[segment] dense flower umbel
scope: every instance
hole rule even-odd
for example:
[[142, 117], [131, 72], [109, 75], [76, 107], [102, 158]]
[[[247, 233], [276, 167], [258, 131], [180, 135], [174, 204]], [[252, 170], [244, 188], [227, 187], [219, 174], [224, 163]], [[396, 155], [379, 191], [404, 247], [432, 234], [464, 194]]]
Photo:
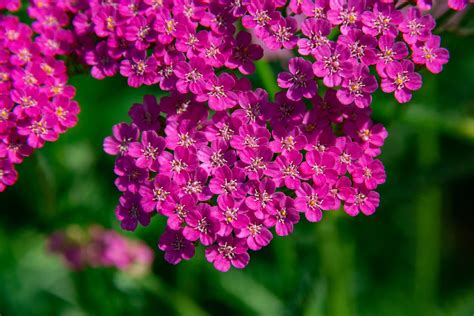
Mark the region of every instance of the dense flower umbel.
[[[33, 30], [28, 26], [22, 23], [15, 17], [1, 15], [0, 20], [0, 187], [0, 192], [16, 182], [17, 176], [14, 165], [22, 162], [24, 158], [32, 154], [33, 150], [42, 147], [48, 141], [56, 141], [59, 135], [76, 124], [79, 111], [78, 104], [72, 100], [76, 90], [67, 84], [68, 78], [64, 62], [57, 60], [54, 55], [66, 53], [67, 47], [63, 45], [56, 47], [55, 38], [68, 38], [68, 32], [46, 39], [46, 31], [33, 39]], [[20, 2], [12, 1], [0, 2], [0, 10], [7, 3], [6, 9], [15, 10]]]
[[[248, 250], [260, 250], [271, 242], [274, 227], [278, 236], [290, 235], [302, 212], [309, 221], [320, 221], [325, 211], [338, 209], [342, 203], [348, 215], [356, 215], [359, 209], [365, 214], [371, 214], [378, 205], [376, 187], [386, 180], [382, 163], [376, 159], [387, 133], [381, 125], [372, 123], [369, 110], [341, 104], [334, 96], [334, 90], [328, 90], [324, 103], [317, 98], [310, 99], [311, 110], [301, 108], [287, 109], [285, 120], [277, 120], [275, 116], [283, 105], [279, 96], [275, 102], [271, 102], [266, 94], [261, 96], [259, 102], [248, 105], [249, 96], [258, 92], [248, 90], [234, 92], [238, 105], [229, 110], [212, 113], [205, 110], [203, 102], [191, 101], [186, 109], [181, 108], [186, 96], [175, 93], [156, 102], [152, 96], [146, 96], [142, 105], [136, 104], [132, 113], [139, 112], [140, 116], [133, 114], [131, 124], [122, 123], [114, 126], [114, 134], [105, 140], [104, 147], [108, 153], [117, 156], [115, 171], [118, 176], [116, 186], [123, 194], [117, 207], [117, 216], [125, 230], [134, 230], [139, 224], [147, 226], [154, 214], [167, 217], [167, 227], [159, 243], [159, 248], [166, 252], [165, 259], [173, 264], [192, 258], [197, 242], [207, 248], [206, 256], [218, 270], [227, 271], [230, 267], [243, 268], [249, 261]], [[141, 117], [156, 118], [162, 121], [151, 130], [142, 122]], [[337, 111], [342, 118], [330, 114]], [[304, 148], [309, 150], [304, 154], [300, 151]], [[333, 123], [340, 127], [333, 129]]]

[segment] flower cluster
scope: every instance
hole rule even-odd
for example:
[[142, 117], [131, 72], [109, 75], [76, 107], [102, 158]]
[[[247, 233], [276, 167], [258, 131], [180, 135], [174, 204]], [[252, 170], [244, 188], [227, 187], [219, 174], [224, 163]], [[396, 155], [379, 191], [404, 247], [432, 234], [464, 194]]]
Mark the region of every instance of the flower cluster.
[[[75, 94], [75, 89], [67, 84], [68, 77], [65, 63], [55, 58], [57, 56], [47, 48], [56, 45], [54, 41], [47, 40], [41, 36], [33, 38], [34, 31], [30, 27], [20, 22], [17, 17], [1, 15], [0, 20], [0, 192], [17, 181], [17, 173], [13, 165], [22, 162], [24, 158], [32, 154], [33, 150], [42, 147], [46, 141], [56, 141], [59, 135], [76, 124], [79, 108], [77, 103], [72, 100]], [[5, 1], [9, 8], [15, 9], [15, 1]]]
[[328, 89], [323, 99], [317, 96], [311, 99], [311, 110], [307, 110], [304, 102], [289, 100], [284, 92], [276, 93], [275, 102], [270, 102], [265, 90], [232, 90], [236, 97], [237, 106], [231, 111], [218, 111], [211, 116], [205, 104], [178, 92], [161, 98], [159, 104], [153, 96], [146, 96], [142, 104], [136, 104], [130, 109], [131, 124], [122, 123], [113, 127], [113, 135], [105, 139], [104, 148], [107, 153], [117, 156], [115, 167], [117, 189], [123, 192], [116, 213], [123, 229], [135, 230], [138, 224], [147, 226], [152, 216], [158, 214], [167, 218], [167, 227], [159, 242], [159, 248], [165, 251], [165, 260], [175, 264], [194, 255], [196, 241], [206, 247], [206, 257], [219, 271], [227, 271], [231, 265], [242, 269], [249, 261], [248, 250], [258, 250], [268, 245], [273, 237], [272, 228], [279, 237], [289, 235], [302, 214], [311, 222], [320, 221], [325, 211], [336, 210], [343, 206], [345, 212], [352, 216], [362, 213], [368, 216], [374, 212], [379, 203], [379, 194], [373, 190], [385, 180], [384, 167], [377, 157], [387, 135], [383, 126], [370, 121], [370, 110], [342, 104], [338, 99], [336, 90]]
[[[291, 234], [302, 213], [309, 222], [320, 222], [325, 211], [342, 209], [351, 216], [374, 213], [379, 204], [379, 194], [374, 190], [386, 180], [383, 164], [377, 159], [387, 134], [385, 128], [371, 120], [372, 95], [380, 85], [383, 92], [393, 93], [400, 103], [408, 102], [422, 84], [421, 75], [415, 71], [415, 63], [434, 73], [439, 73], [449, 57], [447, 50], [440, 48], [440, 38], [432, 34], [436, 21], [413, 5], [399, 9], [391, 1], [327, 0], [284, 1], [252, 0], [244, 2], [220, 1], [205, 3], [188, 0], [171, 5], [166, 1], [155, 3], [135, 1], [131, 13], [120, 6], [110, 6], [99, 24], [92, 18], [90, 26], [99, 42], [88, 61], [102, 60], [106, 63], [89, 63], [99, 79], [119, 72], [128, 78], [129, 85], [156, 84], [170, 93], [159, 100], [147, 95], [142, 104], [136, 104], [130, 109], [131, 124], [123, 123], [114, 126], [112, 135], [104, 140], [104, 151], [117, 157], [114, 170], [117, 177], [115, 185], [122, 194], [116, 213], [123, 229], [135, 230], [138, 224], [147, 226], [154, 214], [167, 217], [167, 225], [158, 244], [168, 262], [175, 264], [193, 257], [197, 243], [206, 247], [206, 258], [220, 271], [245, 267], [249, 260], [248, 250], [257, 251], [269, 244], [274, 235], [285, 236]], [[263, 89], [253, 89], [249, 80], [240, 77], [254, 71], [253, 61], [261, 57], [263, 47], [272, 50], [295, 50], [296, 56], [289, 60], [288, 69], [278, 75], [277, 84], [283, 90], [271, 96]], [[249, 31], [236, 31], [236, 21]], [[115, 54], [116, 42], [122, 43], [120, 54]], [[264, 47], [252, 43], [252, 37], [259, 39]], [[112, 26], [106, 32], [96, 25]]]
[[[323, 0], [290, 2], [289, 6], [266, 0], [250, 2], [242, 21], [244, 27], [254, 30], [256, 36], [272, 49], [297, 49], [300, 56], [290, 60], [289, 72], [280, 73], [278, 83], [281, 88], [287, 89], [287, 97], [295, 101], [305, 98], [312, 98], [317, 92], [316, 77], [326, 87], [338, 89], [337, 96], [341, 103], [350, 104], [354, 102], [357, 107], [364, 108], [370, 105], [373, 93], [378, 89], [377, 78], [372, 74], [375, 70], [381, 84], [381, 90], [386, 93], [393, 93], [398, 102], [403, 103], [410, 101], [413, 91], [420, 89], [422, 82], [421, 75], [415, 71], [415, 64], [424, 66], [433, 73], [439, 73], [449, 57], [448, 51], [440, 47], [440, 38], [432, 34], [435, 24], [435, 20], [415, 7], [398, 10], [393, 3], [374, 1], [370, 6], [364, 1], [335, 1]], [[289, 13], [284, 16], [281, 12], [287, 9]]]
[[107, 230], [100, 226], [94, 225], [85, 229], [75, 226], [71, 226], [64, 230], [55, 232], [49, 237], [48, 246], [49, 251], [61, 255], [70, 268], [76, 270], [84, 269], [86, 267], [113, 267], [135, 273], [142, 273], [148, 271], [153, 261], [153, 251], [143, 243], [125, 238], [112, 230]]

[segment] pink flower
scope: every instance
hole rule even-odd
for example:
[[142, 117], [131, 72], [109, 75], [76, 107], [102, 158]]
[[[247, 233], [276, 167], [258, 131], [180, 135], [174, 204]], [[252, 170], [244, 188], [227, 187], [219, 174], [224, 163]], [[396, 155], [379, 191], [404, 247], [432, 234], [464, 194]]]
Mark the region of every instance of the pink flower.
[[443, 65], [447, 63], [449, 59], [449, 52], [445, 49], [440, 47], [440, 36], [430, 36], [426, 42], [421, 46], [414, 46], [414, 49], [412, 57], [413, 62], [417, 64], [424, 64], [429, 71], [435, 74], [439, 73], [443, 70]]
[[175, 265], [184, 260], [190, 260], [194, 256], [195, 250], [193, 243], [184, 238], [183, 234], [182, 229], [176, 230], [166, 228], [163, 234], [161, 235], [159, 243], [159, 249], [165, 252], [165, 260], [171, 264]]
[[266, 227], [271, 227], [275, 226], [275, 231], [278, 236], [286, 236], [292, 233], [294, 228], [294, 224], [299, 223], [299, 214], [296, 210], [294, 206], [294, 200], [280, 192], [275, 193], [275, 198], [273, 202], [269, 204], [268, 210], [269, 216], [265, 219], [264, 223]]
[[310, 62], [299, 57], [290, 59], [289, 64], [289, 72], [281, 72], [278, 76], [277, 80], [279, 87], [284, 88], [288, 88], [286, 95], [290, 100], [297, 101], [301, 100], [304, 97], [309, 99], [313, 97], [317, 91], [317, 87], [312, 70], [312, 66]]
[[242, 269], [249, 263], [250, 257], [247, 252], [248, 247], [245, 240], [241, 239], [228, 237], [223, 238], [219, 238], [215, 244], [206, 249], [206, 258], [209, 262], [213, 263], [215, 268], [219, 271], [224, 272], [228, 271], [232, 264], [235, 268]]
[[374, 190], [378, 185], [385, 182], [386, 176], [384, 168], [380, 160], [372, 160], [370, 157], [363, 155], [355, 164], [352, 169], [351, 173], [354, 183], [359, 184], [364, 184], [366, 188], [370, 190]]
[[387, 77], [382, 79], [381, 87], [383, 92], [389, 93], [394, 92], [395, 97], [399, 103], [405, 103], [410, 101], [412, 97], [412, 92], [421, 88], [422, 82], [422, 76], [418, 73], [414, 72], [414, 65], [412, 62], [404, 60], [402, 63], [398, 62], [393, 62], [387, 65], [386, 70]]
[[322, 210], [329, 210], [333, 209], [335, 202], [334, 197], [329, 194], [329, 187], [325, 185], [315, 188], [304, 181], [296, 192], [295, 207], [299, 212], [304, 212], [307, 220], [311, 222], [317, 222], [321, 220], [323, 215]]

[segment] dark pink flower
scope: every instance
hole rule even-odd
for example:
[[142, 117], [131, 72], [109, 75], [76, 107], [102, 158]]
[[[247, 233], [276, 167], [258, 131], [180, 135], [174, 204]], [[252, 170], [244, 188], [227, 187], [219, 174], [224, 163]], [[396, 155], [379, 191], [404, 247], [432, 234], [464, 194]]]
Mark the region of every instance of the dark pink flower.
[[195, 250], [193, 243], [184, 238], [183, 234], [182, 229], [176, 230], [171, 229], [167, 227], [161, 237], [158, 245], [160, 250], [165, 251], [165, 260], [170, 263], [175, 265], [183, 260], [190, 260], [194, 256]]
[[241, 239], [229, 237], [225, 237], [221, 238], [218, 238], [217, 243], [213, 245], [206, 249], [206, 259], [214, 264], [214, 267], [218, 270], [222, 272], [226, 272], [230, 269], [231, 265], [238, 269], [242, 269], [249, 263], [250, 257], [247, 252], [248, 247], [244, 239]]
[[323, 83], [328, 87], [334, 87], [338, 86], [342, 83], [342, 79], [350, 77], [352, 73], [353, 64], [349, 61], [350, 55], [349, 49], [341, 45], [332, 45], [332, 48], [326, 45], [317, 48], [315, 55], [317, 61], [313, 65], [313, 72], [318, 77], [323, 78]]
[[144, 211], [140, 203], [140, 195], [126, 191], [119, 199], [120, 203], [116, 209], [116, 214], [117, 218], [121, 223], [121, 227], [126, 230], [134, 231], [139, 223], [144, 226], [148, 226], [150, 222], [150, 214]]
[[294, 206], [294, 200], [280, 192], [275, 193], [275, 198], [272, 203], [269, 204], [268, 209], [269, 216], [265, 219], [264, 223], [266, 227], [271, 227], [275, 226], [275, 231], [278, 236], [286, 236], [292, 233], [294, 228], [294, 224], [298, 223], [300, 218], [299, 214], [296, 210]]
[[421, 46], [414, 46], [413, 51], [412, 60], [417, 64], [424, 64], [429, 71], [435, 74], [439, 73], [443, 70], [443, 65], [447, 63], [449, 59], [449, 52], [445, 49], [440, 47], [440, 36], [432, 36]]
[[281, 72], [278, 76], [277, 82], [279, 87], [288, 89], [286, 93], [289, 100], [298, 101], [304, 97], [309, 99], [315, 96], [317, 90], [317, 86], [314, 77], [311, 63], [299, 57], [290, 59], [289, 64], [289, 72]]
[[329, 187], [326, 185], [314, 188], [309, 183], [303, 182], [296, 192], [295, 207], [299, 212], [304, 212], [307, 220], [311, 222], [317, 222], [321, 220], [323, 215], [322, 211], [325, 210], [325, 211], [330, 210], [334, 208], [335, 200], [333, 196], [329, 194]]
[[216, 236], [220, 229], [220, 223], [216, 215], [217, 211], [215, 207], [212, 207], [207, 204], [199, 204], [195, 210], [190, 211], [186, 217], [185, 221], [187, 225], [183, 230], [183, 234], [186, 239], [190, 241], [195, 241], [199, 239], [200, 243], [206, 246], [210, 246], [215, 240]]
[[381, 87], [383, 92], [390, 93], [394, 92], [395, 97], [399, 103], [405, 103], [410, 101], [412, 97], [412, 92], [421, 88], [422, 82], [422, 78], [420, 74], [414, 71], [414, 64], [411, 62], [406, 60], [401, 63], [399, 62], [393, 62], [387, 65], [385, 70], [387, 77], [382, 79]]

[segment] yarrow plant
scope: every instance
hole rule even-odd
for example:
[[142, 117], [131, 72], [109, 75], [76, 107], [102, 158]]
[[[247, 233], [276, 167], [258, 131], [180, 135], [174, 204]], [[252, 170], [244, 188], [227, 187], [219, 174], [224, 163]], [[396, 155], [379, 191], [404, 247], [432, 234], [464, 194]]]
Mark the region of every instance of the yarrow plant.
[[[377, 159], [388, 133], [385, 128], [371, 119], [373, 96], [377, 90], [392, 94], [399, 103], [409, 102], [414, 92], [422, 87], [421, 70], [425, 68], [432, 73], [439, 73], [450, 57], [448, 51], [440, 46], [440, 37], [433, 34], [436, 24], [429, 12], [431, 1], [349, 0], [314, 0], [292, 1], [248, 0], [244, 1], [222, 0], [145, 0], [71, 1], [31, 1], [28, 12], [35, 21], [32, 25], [39, 50], [49, 58], [66, 55], [89, 67], [92, 76], [97, 79], [120, 75], [127, 78], [128, 86], [154, 85], [166, 93], [159, 100], [149, 95], [129, 110], [132, 123], [120, 123], [113, 127], [113, 134], [104, 140], [104, 152], [115, 156], [116, 187], [122, 193], [115, 213], [124, 230], [135, 230], [138, 225], [147, 226], [153, 217], [164, 217], [168, 223], [158, 243], [168, 262], [175, 264], [193, 257], [197, 244], [205, 246], [206, 258], [220, 271], [245, 267], [249, 261], [249, 251], [256, 251], [270, 244], [274, 234], [282, 237], [292, 233], [301, 216], [312, 222], [319, 222], [326, 212], [342, 209], [350, 216], [374, 214], [381, 198], [375, 190], [386, 178], [382, 162]], [[292, 56], [275, 81], [281, 90], [271, 96], [263, 87], [254, 87], [247, 76], [256, 71], [255, 62], [264, 56], [264, 52], [284, 50]], [[4, 158], [0, 182], [10, 184], [9, 161]], [[459, 11], [467, 6], [467, 0], [450, 0], [447, 5]], [[31, 135], [19, 128], [20, 137]]]
[[126, 238], [112, 230], [107, 230], [95, 224], [84, 229], [77, 226], [71, 226], [63, 230], [54, 232], [49, 238], [47, 247], [49, 251], [62, 257], [65, 263], [72, 269], [77, 270], [81, 270], [87, 267], [113, 267], [134, 274], [143, 274], [149, 271], [153, 258], [153, 251], [143, 243]]

